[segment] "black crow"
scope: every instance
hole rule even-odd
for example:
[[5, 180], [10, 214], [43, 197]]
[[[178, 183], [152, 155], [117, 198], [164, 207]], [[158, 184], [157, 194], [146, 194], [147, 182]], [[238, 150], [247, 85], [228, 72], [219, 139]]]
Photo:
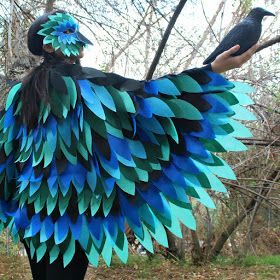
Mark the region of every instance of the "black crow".
[[262, 8], [258, 7], [251, 10], [245, 19], [244, 19], [231, 30], [224, 38], [218, 46], [202, 64], [208, 64], [214, 61], [217, 56], [227, 50], [236, 45], [240, 45], [240, 49], [233, 55], [235, 56], [240, 55], [256, 44], [260, 37], [262, 29], [262, 25], [261, 23], [264, 16], [274, 16], [276, 15]]

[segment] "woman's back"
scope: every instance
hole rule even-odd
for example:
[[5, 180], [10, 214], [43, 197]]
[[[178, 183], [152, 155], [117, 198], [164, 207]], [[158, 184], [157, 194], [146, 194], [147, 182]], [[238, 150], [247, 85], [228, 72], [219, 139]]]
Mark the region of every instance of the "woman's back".
[[[0, 151], [2, 155], [0, 165], [0, 222], [10, 227], [13, 237], [18, 236], [30, 252], [30, 258], [37, 258], [35, 263], [44, 260], [43, 268], [49, 262], [66, 266], [80, 257], [74, 254], [79, 252], [97, 267], [100, 254], [108, 266], [114, 251], [124, 263], [128, 257], [128, 244], [125, 232], [126, 222], [141, 244], [149, 251], [153, 252], [152, 237], [163, 246], [168, 246], [166, 229], [181, 237], [180, 221], [193, 230], [195, 226], [190, 197], [210, 208], [216, 207], [205, 189], [226, 192], [225, 188], [217, 176], [234, 180], [234, 174], [228, 165], [213, 152], [240, 151], [246, 147], [234, 137], [249, 137], [250, 133], [244, 126], [230, 118], [243, 119], [253, 119], [252, 115], [241, 106], [249, 104], [245, 94], [251, 91], [250, 87], [232, 83], [208, 69], [192, 69], [177, 75], [168, 75], [152, 81], [138, 81], [80, 66], [77, 62], [76, 50], [71, 45], [74, 41], [85, 42], [80, 35], [75, 39], [70, 31], [74, 24], [72, 16], [60, 12], [44, 18], [43, 29], [38, 34], [44, 37], [41, 43], [45, 60], [23, 82], [14, 86], [9, 93], [4, 114], [0, 121]], [[82, 53], [83, 46], [79, 46], [78, 55]], [[52, 48], [59, 43], [59, 49]]]

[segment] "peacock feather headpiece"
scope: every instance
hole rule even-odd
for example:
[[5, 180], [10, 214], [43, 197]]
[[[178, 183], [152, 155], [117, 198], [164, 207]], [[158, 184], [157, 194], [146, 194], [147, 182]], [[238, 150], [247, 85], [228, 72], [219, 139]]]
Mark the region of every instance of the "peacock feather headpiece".
[[90, 40], [89, 40], [83, 35], [79, 31], [79, 25], [76, 19], [73, 18], [70, 14], [66, 13], [59, 13], [59, 12], [55, 14], [47, 16], [49, 20], [41, 25], [43, 28], [37, 33], [45, 37], [43, 41], [43, 45], [51, 44], [55, 51], [60, 49], [63, 54], [69, 57], [71, 56], [78, 56], [81, 48], [89, 44], [92, 44]]

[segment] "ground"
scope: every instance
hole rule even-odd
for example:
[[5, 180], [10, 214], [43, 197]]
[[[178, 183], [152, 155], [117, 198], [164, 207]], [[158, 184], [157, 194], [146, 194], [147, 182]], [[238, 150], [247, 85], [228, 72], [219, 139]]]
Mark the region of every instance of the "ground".
[[[87, 273], [86, 280], [109, 279], [124, 279], [128, 280], [133, 279], [167, 279], [220, 280], [264, 280], [271, 279], [275, 280], [280, 279], [280, 256], [254, 257], [249, 257], [241, 259], [234, 259], [222, 258], [214, 263], [199, 267], [196, 267], [186, 263], [181, 263], [165, 260], [161, 257], [157, 257], [151, 261], [144, 256], [140, 257], [132, 256], [127, 265], [123, 265], [114, 259], [112, 268], [107, 268], [102, 262], [98, 269], [89, 267]], [[0, 256], [0, 280], [31, 280], [31, 275], [26, 257], [14, 257]]]

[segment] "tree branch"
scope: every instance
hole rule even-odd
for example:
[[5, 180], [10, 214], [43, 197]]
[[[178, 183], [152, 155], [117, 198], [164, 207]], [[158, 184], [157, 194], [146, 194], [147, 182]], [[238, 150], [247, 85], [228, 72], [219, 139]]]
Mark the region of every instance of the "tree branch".
[[54, 4], [56, 0], [47, 0], [46, 3], [45, 12], [51, 12], [54, 8]]
[[151, 79], [153, 75], [160, 58], [165, 46], [170, 34], [173, 27], [174, 27], [175, 23], [183, 8], [187, 1], [188, 0], [180, 0], [180, 1], [169, 23], [161, 41], [157, 51], [151, 65], [147, 75], [146, 79], [149, 80]]
[[[265, 199], [267, 199], [266, 195], [267, 196], [269, 192], [269, 189], [265, 188], [266, 189], [262, 189], [260, 193], [255, 193], [254, 197], [249, 201], [245, 208], [243, 212], [242, 212], [231, 220], [232, 221], [228, 224], [226, 228], [221, 234], [216, 241], [208, 257], [208, 260], [212, 260], [219, 255], [224, 245], [230, 236], [242, 222], [246, 217], [248, 215], [255, 209], [256, 204], [260, 203]], [[275, 182], [279, 179], [279, 175], [280, 173], [279, 171], [275, 171], [270, 175], [269, 180]], [[264, 186], [268, 186], [272, 184], [265, 183]]]
[[[200, 39], [190, 54], [189, 57], [184, 65], [184, 68], [187, 69], [198, 52], [196, 51], [199, 49], [203, 46], [203, 44], [205, 41], [211, 30], [216, 39], [217, 41], [217, 39], [213, 30], [212, 27], [216, 21], [218, 16], [220, 13], [225, 4], [225, 2], [223, 1], [221, 1], [215, 13], [209, 22], [205, 14], [206, 21], [207, 19], [208, 26], [203, 33]], [[201, 3], [202, 5], [202, 2]]]
[[244, 144], [247, 145], [264, 146], [269, 146], [280, 147], [280, 140], [276, 138], [277, 139], [267, 139], [249, 138], [236, 138]]
[[276, 37], [265, 42], [260, 45], [256, 51], [256, 53], [275, 44], [278, 43], [280, 43], [280, 35], [277, 35]]

